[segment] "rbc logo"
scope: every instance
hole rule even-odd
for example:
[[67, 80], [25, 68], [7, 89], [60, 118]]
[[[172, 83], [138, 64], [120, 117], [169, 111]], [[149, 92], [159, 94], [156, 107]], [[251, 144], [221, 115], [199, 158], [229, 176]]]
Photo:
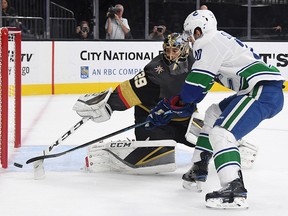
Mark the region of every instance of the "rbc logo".
[[89, 78], [89, 66], [81, 66], [80, 75], [80, 76], [82, 79], [86, 79]]
[[200, 60], [201, 58], [202, 53], [202, 49], [197, 49], [199, 50], [196, 50], [194, 54], [195, 60]]

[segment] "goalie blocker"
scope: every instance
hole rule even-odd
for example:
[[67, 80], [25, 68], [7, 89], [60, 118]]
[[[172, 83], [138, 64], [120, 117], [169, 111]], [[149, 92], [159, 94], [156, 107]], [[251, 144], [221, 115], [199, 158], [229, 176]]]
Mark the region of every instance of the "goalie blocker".
[[123, 141], [114, 141], [103, 143], [98, 143], [89, 147], [88, 150], [88, 154], [85, 158], [85, 170], [89, 172], [110, 171], [114, 171], [132, 174], [153, 174], [167, 172], [172, 172], [176, 170], [175, 155], [175, 150], [176, 142], [172, 140], [144, 141], [131, 141], [125, 140]]

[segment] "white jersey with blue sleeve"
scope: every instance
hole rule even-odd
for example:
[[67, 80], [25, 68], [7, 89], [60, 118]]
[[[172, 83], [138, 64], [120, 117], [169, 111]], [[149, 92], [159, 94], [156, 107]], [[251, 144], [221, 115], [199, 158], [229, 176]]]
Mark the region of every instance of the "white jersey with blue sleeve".
[[259, 55], [253, 52], [253, 49], [249, 47], [236, 38], [222, 31], [214, 31], [208, 33], [203, 37], [197, 39], [193, 46], [194, 56], [196, 60], [193, 65], [191, 73], [187, 76], [181, 95], [181, 99], [185, 102], [193, 102], [198, 103], [203, 99], [210, 88], [211, 88], [215, 81], [228, 88], [236, 92], [240, 95], [246, 94], [252, 90], [256, 83], [262, 81], [275, 80], [273, 81], [281, 80], [285, 80], [281, 75], [280, 71], [276, 67], [268, 65], [260, 59]]

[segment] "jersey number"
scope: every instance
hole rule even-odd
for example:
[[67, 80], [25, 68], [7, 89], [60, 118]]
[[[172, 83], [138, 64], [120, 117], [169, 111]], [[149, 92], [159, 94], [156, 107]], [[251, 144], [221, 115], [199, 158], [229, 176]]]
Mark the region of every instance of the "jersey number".
[[140, 73], [134, 77], [134, 79], [135, 87], [140, 88], [146, 85], [147, 85], [147, 80], [145, 76], [145, 72], [144, 71]]
[[239, 45], [242, 47], [244, 47], [250, 49], [250, 50], [252, 53], [255, 59], [257, 60], [261, 59], [259, 55], [255, 53], [254, 54], [253, 48], [251, 48], [249, 47], [240, 40], [236, 38], [232, 37], [232, 36], [225, 32], [221, 32], [221, 34], [229, 39], [234, 39], [237, 43]]

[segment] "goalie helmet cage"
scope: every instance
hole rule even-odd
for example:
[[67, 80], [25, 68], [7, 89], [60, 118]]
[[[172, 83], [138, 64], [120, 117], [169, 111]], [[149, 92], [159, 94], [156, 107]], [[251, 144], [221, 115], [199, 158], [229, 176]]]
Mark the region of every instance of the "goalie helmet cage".
[[0, 96], [1, 100], [0, 105], [0, 160], [2, 168], [8, 168], [8, 153], [10, 148], [17, 148], [21, 146], [21, 31], [17, 30], [13, 28], [0, 28], [0, 43], [1, 47], [0, 54], [0, 68], [1, 72], [0, 75], [1, 79], [0, 88]]

